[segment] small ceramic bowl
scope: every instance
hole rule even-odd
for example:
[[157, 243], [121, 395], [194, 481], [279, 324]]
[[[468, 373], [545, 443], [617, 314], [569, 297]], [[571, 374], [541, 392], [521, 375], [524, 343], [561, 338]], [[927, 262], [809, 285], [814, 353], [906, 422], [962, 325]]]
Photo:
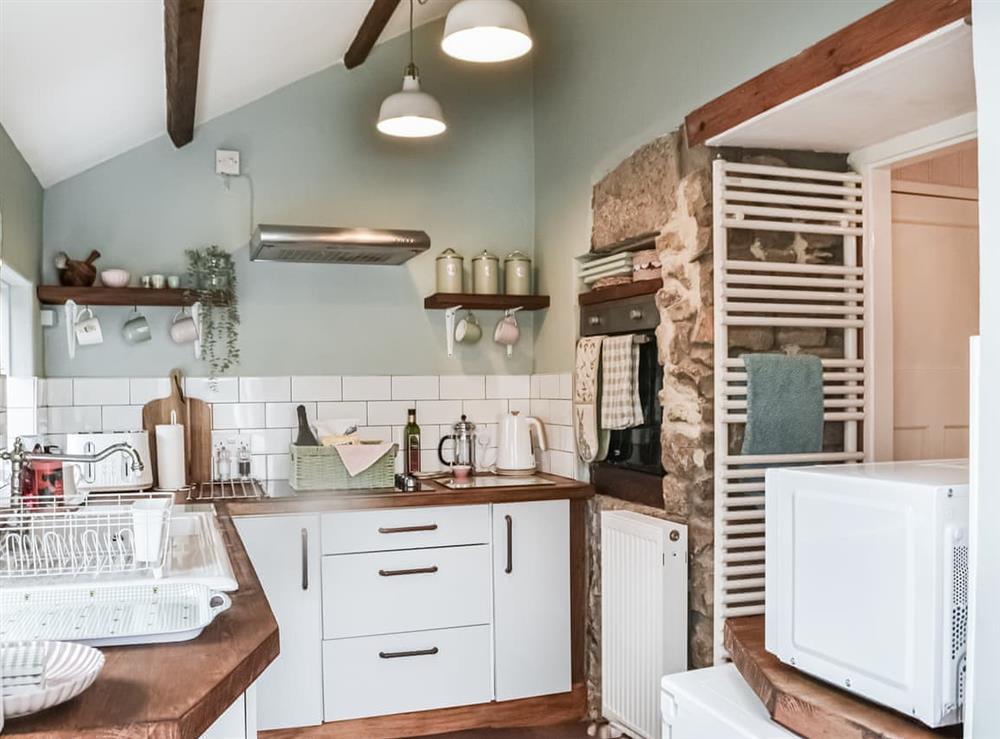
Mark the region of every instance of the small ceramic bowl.
[[121, 269], [111, 269], [100, 272], [101, 280], [104, 286], [114, 288], [120, 288], [128, 286], [131, 276], [128, 271]]

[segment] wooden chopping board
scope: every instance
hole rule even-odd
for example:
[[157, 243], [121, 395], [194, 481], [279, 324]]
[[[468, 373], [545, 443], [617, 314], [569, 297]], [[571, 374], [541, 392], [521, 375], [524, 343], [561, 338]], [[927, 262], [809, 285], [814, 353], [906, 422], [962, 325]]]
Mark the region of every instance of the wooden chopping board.
[[176, 417], [176, 422], [183, 425], [185, 430], [185, 447], [186, 477], [189, 484], [211, 481], [211, 441], [212, 419], [211, 408], [209, 404], [201, 400], [186, 397], [183, 388], [183, 378], [180, 370], [176, 369], [170, 373], [170, 396], [148, 402], [142, 410], [143, 428], [150, 434], [150, 452], [154, 481], [154, 485], [158, 484], [156, 463], [155, 432], [156, 425], [172, 423], [172, 418]]

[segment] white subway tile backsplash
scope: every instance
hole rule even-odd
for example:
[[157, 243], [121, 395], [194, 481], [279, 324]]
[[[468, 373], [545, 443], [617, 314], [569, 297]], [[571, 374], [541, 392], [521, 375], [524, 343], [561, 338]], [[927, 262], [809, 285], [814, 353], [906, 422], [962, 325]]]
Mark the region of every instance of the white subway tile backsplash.
[[129, 379], [129, 403], [133, 405], [143, 405], [153, 400], [170, 396], [170, 378], [160, 378], [134, 377]]
[[73, 385], [74, 406], [124, 405], [129, 403], [129, 382], [122, 378], [91, 378], [74, 378]]
[[267, 472], [267, 456], [263, 455], [253, 455], [251, 461], [251, 472], [252, 476], [259, 480], [265, 480], [269, 479]]
[[249, 437], [250, 450], [253, 455], [263, 454], [276, 454], [287, 453], [292, 442], [296, 435], [294, 429], [278, 428], [272, 429], [242, 429], [240, 434]]
[[439, 398], [439, 376], [393, 376], [391, 380], [392, 400], [435, 400]]
[[353, 400], [363, 400], [367, 401], [378, 400], [391, 400], [391, 376], [343, 376], [342, 381], [343, 399], [348, 401]]
[[240, 402], [289, 402], [291, 398], [291, 381], [289, 376], [274, 376], [270, 377], [239, 377], [239, 394]]
[[440, 379], [440, 399], [446, 400], [485, 399], [485, 377], [481, 375], [442, 375]]
[[569, 373], [559, 374], [559, 398], [569, 400], [573, 399], [573, 375]]
[[361, 439], [374, 441], [391, 442], [393, 439], [393, 431], [392, 427], [385, 425], [378, 425], [376, 426], [363, 426], [358, 428], [358, 433]]
[[191, 397], [204, 400], [211, 403], [239, 403], [239, 387], [238, 378], [234, 377], [216, 378], [214, 383], [207, 378], [201, 377], [187, 377], [185, 381], [185, 391]]
[[534, 399], [541, 398], [541, 375], [530, 375], [530, 398]]
[[546, 399], [530, 399], [530, 415], [537, 418], [544, 423], [549, 423], [550, 401]]
[[367, 425], [367, 403], [358, 401], [345, 402], [323, 402], [317, 403], [317, 416], [319, 420], [340, 419], [356, 419], [358, 425]]
[[306, 410], [307, 419], [312, 423], [316, 422], [317, 404], [312, 402], [298, 403], [284, 402], [268, 402], [265, 407], [265, 421], [264, 425], [268, 428], [290, 428], [298, 426], [297, 407], [302, 404]]
[[16, 377], [12, 376], [7, 378], [6, 383], [6, 400], [8, 410], [15, 408], [28, 409], [35, 408], [37, 404], [37, 395], [36, 378], [32, 377]]
[[73, 382], [71, 378], [49, 378], [38, 380], [39, 393], [38, 394], [38, 404], [43, 407], [48, 406], [66, 406], [73, 405]]
[[48, 433], [48, 418], [44, 411], [40, 412], [33, 408], [13, 408], [8, 410], [6, 418], [8, 438], [12, 440], [19, 436], [31, 436], [43, 433]]
[[493, 399], [491, 400], [469, 400], [463, 401], [463, 412], [468, 418], [471, 421], [478, 424], [496, 423], [499, 415], [506, 413], [508, 410], [508, 400]]
[[107, 431], [131, 431], [143, 429], [142, 416], [142, 405], [120, 405], [118, 406], [102, 406], [102, 430]]
[[213, 425], [215, 429], [233, 429], [265, 427], [265, 405], [261, 403], [217, 403], [212, 406], [213, 414]]
[[548, 419], [550, 423], [567, 426], [573, 424], [572, 411], [572, 401], [568, 400], [550, 400], [549, 405]]
[[272, 480], [284, 480], [288, 479], [290, 470], [290, 455], [286, 454], [278, 455], [267, 455], [267, 479]]
[[[405, 424], [407, 419], [407, 410], [415, 406], [409, 401], [372, 401], [367, 404], [368, 425], [396, 425]], [[418, 424], [421, 419], [418, 412]]]
[[560, 475], [565, 477], [574, 478], [576, 473], [576, 458], [574, 454], [568, 452], [556, 450], [550, 450], [548, 453], [549, 471], [553, 474]]
[[530, 415], [530, 400], [523, 398], [516, 398], [508, 401], [508, 409], [512, 412], [517, 412], [523, 415]]
[[[47, 433], [59, 434], [102, 430], [102, 409], [98, 406], [59, 406], [47, 408]], [[14, 415], [12, 410], [8, 415], [8, 424], [11, 430], [14, 426]], [[11, 435], [15, 434], [12, 429]]]
[[485, 391], [487, 399], [517, 399], [530, 397], [530, 375], [488, 375], [485, 379]]
[[[421, 434], [420, 443], [421, 449], [437, 450], [442, 435], [452, 434], [452, 430], [450, 426], [427, 425], [421, 425]], [[399, 427], [399, 440], [402, 441], [403, 427]], [[451, 446], [449, 441], [447, 446]]]
[[440, 471], [441, 467], [437, 452], [436, 450], [422, 450], [420, 454], [421, 462], [421, 471], [428, 472], [433, 472]]
[[462, 401], [456, 400], [440, 400], [438, 401], [417, 401], [416, 405], [418, 425], [427, 424], [445, 424], [450, 426], [459, 421], [462, 414]]
[[544, 399], [554, 399], [559, 398], [560, 386], [559, 375], [553, 374], [543, 374], [539, 375], [540, 381], [540, 397]]
[[340, 401], [342, 397], [342, 384], [340, 376], [292, 376], [291, 381], [291, 401]]

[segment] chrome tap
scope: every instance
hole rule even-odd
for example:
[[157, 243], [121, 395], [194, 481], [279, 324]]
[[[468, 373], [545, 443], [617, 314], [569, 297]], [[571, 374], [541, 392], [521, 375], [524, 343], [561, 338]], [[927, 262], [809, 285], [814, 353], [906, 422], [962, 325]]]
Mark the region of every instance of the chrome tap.
[[116, 453], [121, 453], [131, 457], [131, 472], [141, 472], [144, 468], [144, 464], [137, 450], [126, 442], [116, 443], [92, 455], [36, 452], [26, 450], [22, 438], [17, 436], [13, 448], [9, 451], [0, 451], [0, 461], [8, 461], [11, 465], [11, 497], [14, 501], [20, 496], [21, 484], [21, 478], [25, 465], [32, 461], [58, 461], [74, 463], [88, 464], [100, 461]]

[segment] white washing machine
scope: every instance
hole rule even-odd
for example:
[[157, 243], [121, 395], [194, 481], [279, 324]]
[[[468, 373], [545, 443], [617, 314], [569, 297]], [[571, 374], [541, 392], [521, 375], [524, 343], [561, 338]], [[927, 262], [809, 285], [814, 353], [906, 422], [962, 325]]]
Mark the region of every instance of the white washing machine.
[[784, 728], [772, 720], [763, 704], [744, 680], [734, 665], [726, 664], [713, 667], [668, 675], [661, 679], [661, 713], [663, 722], [662, 739], [795, 739], [798, 735]]

